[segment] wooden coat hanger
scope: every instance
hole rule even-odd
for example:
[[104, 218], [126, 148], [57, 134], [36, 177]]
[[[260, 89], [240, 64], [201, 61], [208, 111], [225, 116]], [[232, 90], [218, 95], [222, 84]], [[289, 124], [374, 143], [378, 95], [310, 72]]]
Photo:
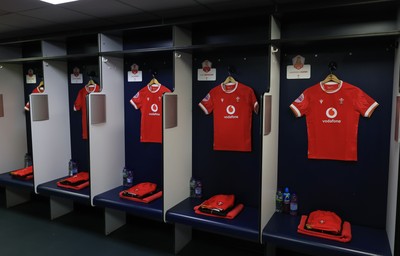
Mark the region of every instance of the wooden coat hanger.
[[153, 76], [153, 77], [147, 85], [148, 86], [155, 85], [159, 86], [160, 84], [158, 80], [156, 79], [154, 75]]
[[90, 79], [86, 85], [88, 86], [92, 85], [96, 85], [96, 84], [93, 79]]
[[91, 78], [90, 79], [86, 85], [84, 86], [87, 88], [94, 89], [96, 87], [97, 83]]
[[322, 81], [320, 82], [323, 84], [325, 84], [329, 82], [333, 82], [338, 84], [341, 83], [341, 80], [335, 75], [331, 73]]
[[225, 85], [231, 83], [237, 83], [237, 81], [233, 78], [231, 74], [234, 73], [236, 73], [234, 68], [232, 66], [228, 66], [228, 75], [224, 82], [223, 81], [223, 85]]
[[45, 88], [44, 89], [44, 84], [43, 80], [42, 80], [37, 87], [37, 89], [41, 92], [43, 92]]
[[230, 74], [225, 80], [223, 83], [225, 85], [229, 83], [236, 83], [236, 81]]

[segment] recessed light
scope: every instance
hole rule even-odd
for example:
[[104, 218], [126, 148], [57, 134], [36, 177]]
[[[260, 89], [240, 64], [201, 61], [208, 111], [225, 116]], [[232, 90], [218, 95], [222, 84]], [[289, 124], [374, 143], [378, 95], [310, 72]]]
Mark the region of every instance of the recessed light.
[[79, 0], [41, 0], [41, 1], [56, 5], [61, 4], [67, 3], [77, 1]]

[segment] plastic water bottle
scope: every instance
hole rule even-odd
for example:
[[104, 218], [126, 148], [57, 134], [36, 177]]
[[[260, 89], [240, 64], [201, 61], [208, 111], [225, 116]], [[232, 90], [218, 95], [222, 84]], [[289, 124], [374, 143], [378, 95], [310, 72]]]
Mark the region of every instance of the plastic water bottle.
[[127, 186], [129, 187], [132, 187], [133, 183], [133, 171], [129, 169], [127, 169], [127, 180], [126, 178], [127, 182]]
[[191, 177], [190, 182], [190, 197], [194, 198], [195, 197], [195, 193], [196, 181], [193, 177]]
[[76, 175], [78, 172], [78, 167], [76, 162], [74, 161], [72, 161], [72, 171], [73, 175]]
[[202, 196], [202, 182], [200, 180], [196, 180], [195, 191], [195, 197], [197, 198], [201, 198]]
[[276, 212], [281, 213], [283, 210], [283, 194], [281, 190], [282, 189], [278, 189], [278, 190], [276, 194]]
[[25, 168], [31, 166], [32, 166], [32, 157], [27, 153], [26, 152], [24, 159], [24, 166]]
[[128, 176], [127, 172], [127, 168], [125, 167], [124, 167], [122, 172], [123, 180], [123, 186], [126, 187], [128, 186], [127, 179], [127, 174]]
[[289, 189], [290, 188], [286, 187], [283, 194], [283, 212], [285, 213], [289, 213], [290, 209], [290, 194]]
[[68, 164], [68, 176], [73, 176], [74, 174], [74, 167], [75, 169], [74, 164], [74, 162], [71, 158]]
[[296, 216], [298, 211], [298, 198], [296, 194], [294, 193], [293, 192], [291, 197], [290, 204], [290, 214], [294, 216]]

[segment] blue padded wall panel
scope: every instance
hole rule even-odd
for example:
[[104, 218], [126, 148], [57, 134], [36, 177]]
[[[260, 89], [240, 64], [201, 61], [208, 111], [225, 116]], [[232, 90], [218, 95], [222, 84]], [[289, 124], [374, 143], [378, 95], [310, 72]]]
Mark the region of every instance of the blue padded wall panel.
[[[149, 53], [142, 55], [126, 57], [124, 62], [125, 88], [124, 98], [125, 114], [125, 157], [126, 167], [133, 170], [134, 184], [147, 181], [156, 183], [161, 189], [163, 184], [163, 171], [162, 144], [158, 143], [140, 143], [140, 136], [141, 115], [140, 110], [136, 110], [130, 103], [130, 99], [141, 89], [149, 83], [152, 78], [153, 73], [156, 73], [156, 79], [163, 85], [174, 91], [173, 76], [172, 52], [166, 52], [164, 53]], [[126, 77], [131, 65], [136, 63], [142, 72], [143, 79], [142, 82], [128, 82]]]
[[[207, 198], [216, 194], [235, 194], [237, 201], [253, 207], [259, 207], [260, 201], [260, 197], [261, 153], [260, 116], [253, 113], [252, 124], [252, 152], [218, 151], [213, 151], [213, 114], [207, 115], [201, 110], [198, 104], [207, 94], [210, 90], [224, 81], [228, 75], [228, 69], [231, 65], [233, 71], [232, 76], [239, 81], [253, 89], [259, 103], [260, 103], [260, 97], [266, 90], [268, 86], [267, 73], [268, 67], [267, 60], [267, 47], [263, 48], [250, 49], [236, 48], [203, 52], [194, 53], [193, 69], [193, 169], [192, 173], [194, 177], [202, 180], [203, 188], [203, 197]], [[202, 67], [201, 63], [207, 59], [213, 63], [212, 67], [217, 69], [216, 81], [197, 81], [197, 69]]]
[[[24, 78], [24, 93], [25, 101], [21, 103], [21, 111], [24, 111], [24, 107], [25, 105], [29, 100], [29, 96], [32, 92], [39, 84], [40, 82], [43, 78], [43, 70], [42, 63], [40, 62], [32, 62], [28, 63], [24, 63], [23, 66], [23, 74], [21, 74]], [[30, 153], [28, 154], [32, 155], [32, 139], [31, 128], [30, 113], [29, 111], [25, 111], [26, 122], [27, 140], [28, 152], [21, 152], [21, 159], [22, 159], [25, 153]], [[28, 84], [25, 78], [26, 74], [27, 74], [29, 69], [32, 69], [34, 73], [36, 76], [36, 83], [34, 84]]]
[[[306, 214], [313, 210], [322, 209], [335, 211], [345, 219], [355, 224], [385, 228], [387, 187], [391, 117], [394, 55], [391, 40], [386, 39], [366, 42], [356, 40], [352, 43], [348, 42], [334, 41], [329, 44], [323, 42], [307, 46], [284, 47], [281, 62], [280, 113], [278, 186], [282, 188], [287, 186], [299, 195], [299, 214]], [[307, 88], [324, 79], [329, 73], [328, 65], [330, 61], [336, 61], [338, 68], [334, 72], [339, 78], [360, 88], [373, 98], [380, 104], [370, 119], [360, 116], [358, 135], [358, 162], [353, 162], [326, 160], [307, 160], [307, 134], [305, 117], [296, 118], [289, 108], [290, 104]], [[292, 58], [298, 54], [304, 56], [306, 64], [311, 64], [311, 79], [305, 80], [286, 80], [286, 65], [292, 65]]]
[[[90, 58], [88, 59], [84, 59], [80, 61], [72, 62], [68, 63], [68, 82], [69, 86], [68, 90], [69, 94], [69, 106], [70, 120], [71, 142], [71, 153], [72, 159], [78, 163], [78, 167], [79, 171], [90, 171], [89, 145], [89, 141], [82, 138], [82, 110], [74, 111], [74, 103], [79, 92], [89, 81], [91, 79], [92, 79], [101, 86], [100, 83], [100, 76], [98, 66], [98, 58]], [[73, 71], [74, 67], [78, 67], [83, 76], [83, 84], [71, 84], [70, 75]], [[67, 173], [67, 165], [66, 167], [66, 175]]]

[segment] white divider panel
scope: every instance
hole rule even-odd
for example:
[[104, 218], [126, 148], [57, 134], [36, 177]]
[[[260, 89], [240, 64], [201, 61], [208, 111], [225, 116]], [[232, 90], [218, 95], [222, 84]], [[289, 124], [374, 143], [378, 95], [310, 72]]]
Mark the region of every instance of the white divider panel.
[[400, 66], [400, 53], [397, 48], [396, 52], [394, 74], [393, 96], [392, 107], [392, 126], [390, 146], [389, 172], [388, 183], [387, 210], [386, 225], [386, 229], [391, 247], [392, 254], [394, 254], [395, 241], [396, 223], [397, 195], [398, 197], [398, 183], [399, 161], [399, 144], [394, 137], [396, 125], [396, 112], [397, 96], [399, 92], [400, 82], [399, 74]]
[[[45, 88], [45, 92], [48, 96], [48, 103], [49, 119], [42, 121], [31, 121], [32, 125], [32, 140], [33, 162], [35, 170], [34, 180], [35, 188], [37, 192], [37, 186], [41, 184], [67, 175], [68, 171], [68, 162], [71, 157], [70, 130], [69, 113], [68, 90], [67, 63], [60, 61], [43, 62], [43, 69]], [[31, 109], [35, 108], [35, 104], [31, 104]]]
[[51, 41], [41, 41], [42, 45], [42, 53], [43, 57], [66, 56], [64, 55], [67, 55], [66, 46], [65, 42], [60, 40], [56, 41], [57, 40], [53, 40]]
[[99, 44], [100, 52], [120, 51], [124, 50], [123, 49], [123, 41], [121, 36], [120, 33], [116, 32], [115, 34], [99, 34]]
[[[270, 113], [271, 121], [271, 130], [269, 134], [263, 135], [262, 148], [262, 172], [261, 219], [260, 242], [262, 238], [262, 230], [265, 226], [275, 211], [275, 197], [277, 186], [278, 158], [278, 141], [279, 119], [279, 94], [280, 72], [280, 58], [278, 50], [271, 46], [270, 53], [270, 91], [263, 96], [271, 97]], [[280, 31], [273, 17], [271, 17], [271, 38], [277, 39], [280, 38]], [[265, 125], [265, 120], [262, 121], [263, 125]], [[264, 132], [264, 127], [261, 128]]]
[[[122, 172], [125, 162], [125, 149], [124, 120], [124, 86], [123, 63], [123, 59], [115, 57], [100, 57], [100, 61], [101, 83], [102, 91], [98, 93], [89, 94], [89, 107], [88, 111], [89, 115], [90, 164], [91, 200], [94, 196], [116, 187], [122, 185]], [[105, 95], [106, 100], [105, 109], [106, 122], [96, 124], [92, 124], [91, 105], [92, 97], [97, 94]]]
[[[177, 94], [177, 126], [173, 128], [165, 129], [165, 118], [163, 118], [164, 122], [163, 127], [163, 146], [164, 184], [163, 188], [164, 202], [164, 221], [165, 219], [165, 212], [189, 196], [189, 182], [192, 170], [192, 57], [190, 53], [176, 52], [174, 60], [175, 84], [175, 89], [172, 94]], [[163, 101], [164, 114], [166, 107]]]
[[3, 96], [4, 117], [0, 117], [0, 174], [24, 167], [24, 156], [27, 151], [26, 123], [24, 109], [25, 101], [24, 97], [23, 78], [23, 74], [22, 65], [18, 64], [4, 64], [0, 69], [0, 92]]

